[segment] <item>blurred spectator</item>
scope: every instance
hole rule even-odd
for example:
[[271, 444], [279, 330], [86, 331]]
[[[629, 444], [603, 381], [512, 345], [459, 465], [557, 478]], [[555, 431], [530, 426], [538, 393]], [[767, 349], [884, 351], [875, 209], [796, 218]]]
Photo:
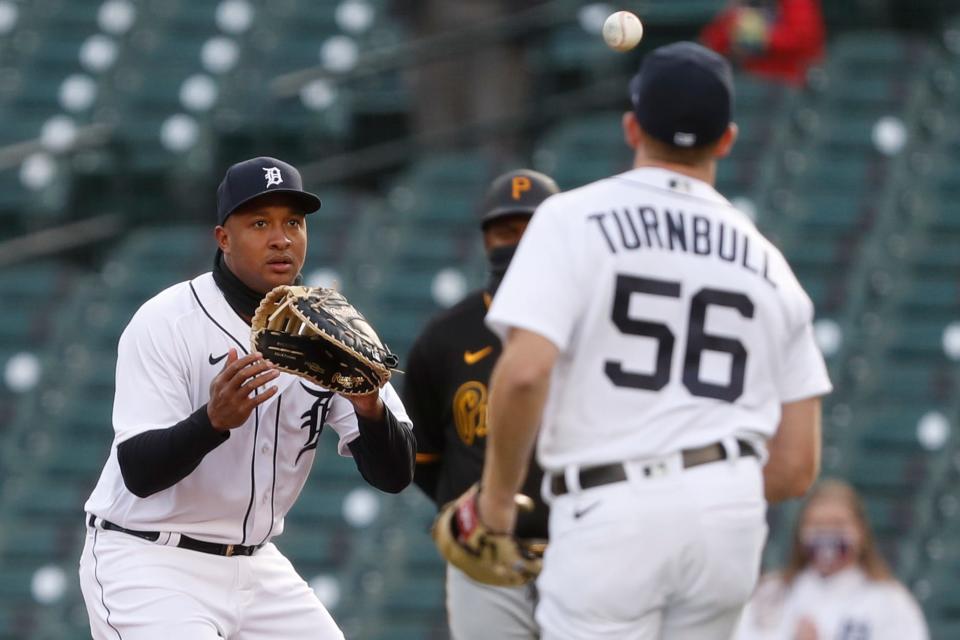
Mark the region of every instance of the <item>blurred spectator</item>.
[[[475, 44], [464, 46], [439, 59], [431, 59], [415, 66], [412, 76], [414, 102], [414, 129], [419, 134], [432, 134], [468, 125], [519, 117], [528, 104], [530, 79], [525, 60], [526, 37], [518, 36], [507, 39], [484, 40]], [[456, 0], [393, 0], [393, 10], [397, 16], [406, 21], [416, 39], [428, 38], [445, 33], [458, 32], [488, 25], [508, 16], [516, 16], [545, 0]], [[483, 146], [507, 155], [513, 152], [513, 135], [492, 134]]]
[[814, 489], [800, 513], [785, 569], [762, 579], [752, 599], [745, 608], [735, 640], [927, 640], [928, 632], [921, 610], [907, 589], [894, 578], [878, 550], [861, 500], [851, 485], [835, 480], [826, 480]]
[[701, 39], [705, 45], [730, 58], [745, 69], [758, 75], [797, 86], [804, 85], [807, 69], [823, 57], [825, 30], [819, 0], [735, 0], [701, 31]]

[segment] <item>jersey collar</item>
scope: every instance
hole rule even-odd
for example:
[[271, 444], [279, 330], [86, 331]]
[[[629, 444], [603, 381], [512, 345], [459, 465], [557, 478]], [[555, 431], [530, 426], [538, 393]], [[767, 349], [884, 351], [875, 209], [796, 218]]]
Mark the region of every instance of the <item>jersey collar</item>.
[[641, 167], [626, 172], [613, 177], [614, 179], [630, 183], [639, 183], [665, 193], [669, 193], [727, 206], [733, 208], [732, 204], [713, 187], [706, 182], [666, 169], [658, 167]]

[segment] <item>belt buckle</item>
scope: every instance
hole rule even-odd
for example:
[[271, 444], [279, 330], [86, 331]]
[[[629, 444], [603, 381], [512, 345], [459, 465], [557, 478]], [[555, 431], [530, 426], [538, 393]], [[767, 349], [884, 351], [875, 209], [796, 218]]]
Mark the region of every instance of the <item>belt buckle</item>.
[[224, 555], [227, 557], [230, 557], [234, 555], [234, 545], [229, 543], [226, 547]]

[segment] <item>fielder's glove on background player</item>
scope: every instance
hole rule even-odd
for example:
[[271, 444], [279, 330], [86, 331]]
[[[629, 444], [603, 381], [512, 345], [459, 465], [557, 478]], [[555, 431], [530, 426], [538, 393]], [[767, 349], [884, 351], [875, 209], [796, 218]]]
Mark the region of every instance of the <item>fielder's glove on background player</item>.
[[[431, 533], [442, 557], [476, 581], [497, 586], [519, 586], [534, 580], [541, 571], [544, 543], [519, 540], [510, 534], [493, 532], [480, 519], [477, 508], [479, 485], [475, 484], [459, 498], [446, 504], [440, 511], [433, 525]], [[518, 494], [515, 498], [519, 507], [525, 510], [533, 510], [533, 502], [529, 497]]]
[[327, 389], [346, 396], [355, 396], [373, 393], [386, 384], [398, 363], [398, 357], [386, 348], [368, 321], [338, 292], [333, 289], [282, 285], [269, 292], [260, 304], [251, 321], [252, 347], [280, 369], [308, 379]]

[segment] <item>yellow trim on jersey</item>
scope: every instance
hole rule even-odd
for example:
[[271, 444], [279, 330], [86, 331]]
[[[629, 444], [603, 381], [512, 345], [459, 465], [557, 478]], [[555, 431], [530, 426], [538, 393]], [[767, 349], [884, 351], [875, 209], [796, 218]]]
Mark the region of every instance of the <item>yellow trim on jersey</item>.
[[418, 452], [416, 455], [416, 464], [426, 464], [438, 462], [441, 458], [441, 455], [436, 453], [422, 453]]

